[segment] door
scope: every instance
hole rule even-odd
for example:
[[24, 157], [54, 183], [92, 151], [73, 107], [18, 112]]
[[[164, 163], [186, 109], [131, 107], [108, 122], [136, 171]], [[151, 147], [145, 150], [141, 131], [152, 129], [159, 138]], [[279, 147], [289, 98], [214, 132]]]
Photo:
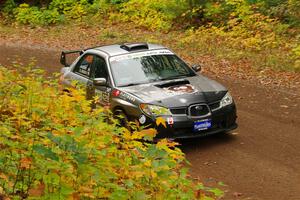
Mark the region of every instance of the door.
[[[92, 67], [91, 75], [91, 79], [88, 81], [87, 85], [90, 90], [89, 98], [93, 98], [96, 95], [98, 98], [97, 104], [99, 104], [102, 106], [110, 106], [110, 94], [112, 89], [111, 88], [111, 81], [109, 77], [106, 63], [104, 58], [103, 58], [99, 56], [94, 56]], [[105, 78], [107, 82], [106, 86], [94, 86], [93, 83], [93, 79], [96, 78]]]
[[94, 89], [93, 88], [90, 80], [92, 79], [92, 68], [95, 56], [94, 54], [84, 54], [77, 63], [68, 77], [69, 80], [70, 78], [70, 81], [77, 81], [76, 85], [80, 85], [79, 87], [85, 88], [86, 90], [86, 97], [87, 99], [91, 99], [91, 96], [89, 96], [93, 94], [90, 92]]

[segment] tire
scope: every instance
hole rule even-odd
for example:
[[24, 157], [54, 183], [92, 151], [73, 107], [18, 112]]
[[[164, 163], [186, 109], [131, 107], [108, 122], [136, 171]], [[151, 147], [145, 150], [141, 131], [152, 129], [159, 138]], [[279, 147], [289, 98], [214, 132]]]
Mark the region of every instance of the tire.
[[123, 110], [119, 109], [118, 109], [116, 110], [115, 110], [114, 114], [114, 118], [118, 120], [118, 124], [120, 127], [124, 127], [128, 129], [129, 131], [130, 129], [130, 127], [128, 117]]

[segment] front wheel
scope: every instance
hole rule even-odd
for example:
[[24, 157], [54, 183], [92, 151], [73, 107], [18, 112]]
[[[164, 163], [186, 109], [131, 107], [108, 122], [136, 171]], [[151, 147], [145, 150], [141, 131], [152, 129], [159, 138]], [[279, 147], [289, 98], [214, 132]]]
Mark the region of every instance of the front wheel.
[[118, 109], [118, 110], [115, 111], [113, 117], [114, 115], [115, 120], [116, 118], [118, 122], [118, 126], [127, 128], [129, 131], [130, 129], [129, 121], [127, 116], [123, 110]]

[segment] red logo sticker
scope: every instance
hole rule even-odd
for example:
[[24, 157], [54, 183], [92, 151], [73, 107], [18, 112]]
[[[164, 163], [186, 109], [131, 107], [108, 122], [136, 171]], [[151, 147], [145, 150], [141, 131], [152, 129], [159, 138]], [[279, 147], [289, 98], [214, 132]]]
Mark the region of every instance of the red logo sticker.
[[169, 117], [168, 119], [167, 117], [167, 123], [170, 125], [174, 124], [174, 122], [173, 117]]

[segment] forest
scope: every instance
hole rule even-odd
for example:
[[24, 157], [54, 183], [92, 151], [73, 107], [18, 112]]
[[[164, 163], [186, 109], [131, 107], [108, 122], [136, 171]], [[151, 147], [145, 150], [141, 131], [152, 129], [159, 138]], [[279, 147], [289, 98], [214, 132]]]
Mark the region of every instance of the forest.
[[200, 1], [192, 0], [77, 0], [29, 0], [25, 1], [13, 0], [8, 0], [1, 3], [1, 19], [3, 25], [28, 25], [32, 27], [47, 27], [51, 26], [73, 24], [73, 23], [95, 25], [105, 22], [124, 24], [133, 24], [135, 27], [164, 34], [179, 32], [184, 34], [177, 41], [176, 46], [184, 48], [191, 46], [199, 51], [219, 58], [238, 62], [242, 59], [252, 67], [260, 70], [266, 68], [296, 72], [300, 70], [300, 47], [299, 43], [300, 9], [300, 2], [296, 0], [207, 0]]

